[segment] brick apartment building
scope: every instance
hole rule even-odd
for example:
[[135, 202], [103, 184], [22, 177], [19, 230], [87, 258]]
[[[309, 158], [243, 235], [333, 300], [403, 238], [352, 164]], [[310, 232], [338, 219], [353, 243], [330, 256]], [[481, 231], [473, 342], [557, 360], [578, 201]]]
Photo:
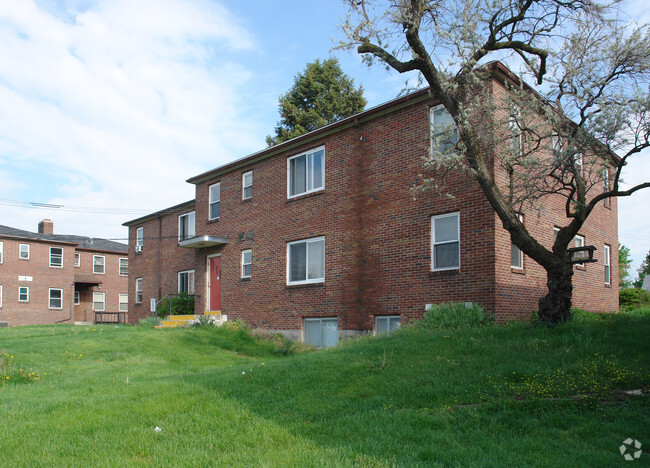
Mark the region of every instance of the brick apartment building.
[[[130, 228], [130, 269], [129, 290], [131, 319], [149, 314], [149, 299], [184, 290], [196, 293], [195, 313], [216, 310], [260, 328], [274, 331], [321, 346], [333, 345], [339, 338], [392, 328], [422, 316], [428, 304], [452, 301], [474, 302], [495, 313], [498, 320], [527, 319], [547, 290], [545, 270], [518, 251], [475, 180], [462, 173], [453, 174], [447, 185], [454, 198], [425, 193], [414, 198], [411, 188], [422, 172], [422, 159], [431, 144], [433, 114], [441, 109], [424, 90], [394, 100], [338, 122], [189, 179], [196, 188], [196, 200], [125, 223]], [[575, 267], [573, 305], [592, 311], [612, 311], [618, 308], [617, 244], [617, 200], [613, 198], [596, 209], [576, 239], [576, 245], [595, 245], [597, 262]], [[522, 213], [524, 225], [548, 248], [554, 242], [554, 227], [566, 225], [564, 202], [558, 196], [539, 213]], [[492, 86], [503, 88], [503, 74], [498, 66]]]
[[58, 235], [53, 233], [54, 228], [52, 220], [42, 220], [36, 233], [0, 225], [0, 322], [4, 322], [11, 326], [22, 325], [83, 322], [95, 322], [95, 312], [106, 312], [104, 316], [98, 317], [106, 321], [128, 321], [128, 245], [103, 239], [71, 235]]

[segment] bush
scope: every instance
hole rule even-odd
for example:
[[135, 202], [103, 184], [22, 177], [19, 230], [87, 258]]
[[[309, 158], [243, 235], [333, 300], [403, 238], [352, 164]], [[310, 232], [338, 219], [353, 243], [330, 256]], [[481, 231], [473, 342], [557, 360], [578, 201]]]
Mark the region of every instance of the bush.
[[162, 319], [170, 315], [194, 315], [194, 296], [186, 293], [179, 293], [178, 295], [168, 296], [159, 303], [156, 309], [157, 316]]
[[479, 305], [475, 303], [468, 307], [463, 303], [441, 303], [443, 304], [434, 305], [425, 313], [422, 319], [419, 323], [422, 328], [429, 329], [456, 328], [468, 328], [494, 324], [494, 319], [493, 315], [487, 312]]
[[641, 307], [645, 307], [650, 306], [650, 292], [642, 289], [636, 288], [626, 288], [619, 291], [619, 304], [622, 309], [633, 309]]

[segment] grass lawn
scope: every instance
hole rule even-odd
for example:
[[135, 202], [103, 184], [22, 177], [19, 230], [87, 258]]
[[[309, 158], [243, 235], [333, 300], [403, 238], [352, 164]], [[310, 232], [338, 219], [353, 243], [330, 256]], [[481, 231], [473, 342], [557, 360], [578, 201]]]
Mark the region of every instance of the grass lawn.
[[[43, 326], [0, 329], [0, 448], [0, 466], [221, 466], [225, 465], [302, 466], [650, 466], [650, 310], [640, 312], [607, 316], [584, 316], [552, 330], [521, 324], [463, 329], [423, 330], [408, 326], [389, 337], [348, 340], [329, 350], [282, 355], [274, 352], [277, 344], [252, 337], [244, 331], [209, 328], [166, 330], [125, 326]], [[625, 463], [618, 448], [627, 437], [641, 441], [645, 452], [639, 459]], [[627, 396], [619, 391], [643, 388], [644, 396]]]

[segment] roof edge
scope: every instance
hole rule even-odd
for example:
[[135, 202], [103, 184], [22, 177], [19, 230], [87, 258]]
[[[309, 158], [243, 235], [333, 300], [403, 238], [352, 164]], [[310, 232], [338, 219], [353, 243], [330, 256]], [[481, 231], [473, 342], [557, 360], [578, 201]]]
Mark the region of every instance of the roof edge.
[[139, 218], [129, 221], [123, 223], [122, 226], [130, 227], [137, 224], [165, 215], [180, 212], [187, 208], [195, 206], [195, 199], [193, 199], [188, 201], [151, 213]]

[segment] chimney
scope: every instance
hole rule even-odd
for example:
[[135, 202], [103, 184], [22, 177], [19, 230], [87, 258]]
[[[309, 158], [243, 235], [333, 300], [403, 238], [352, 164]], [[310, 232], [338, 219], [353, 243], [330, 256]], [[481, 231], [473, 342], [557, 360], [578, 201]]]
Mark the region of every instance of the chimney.
[[43, 219], [38, 225], [38, 233], [41, 234], [53, 234], [53, 223], [54, 222], [49, 219]]

